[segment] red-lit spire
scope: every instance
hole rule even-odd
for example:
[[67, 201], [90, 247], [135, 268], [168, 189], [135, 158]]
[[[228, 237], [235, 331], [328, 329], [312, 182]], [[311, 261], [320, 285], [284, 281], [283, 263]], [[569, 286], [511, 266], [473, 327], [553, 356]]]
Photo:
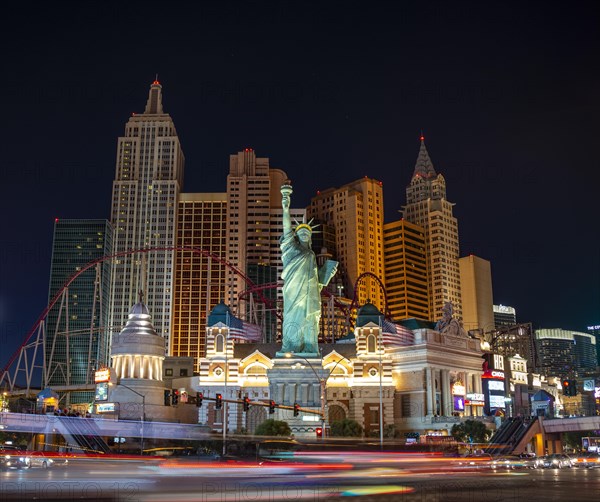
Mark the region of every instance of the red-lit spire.
[[158, 74], [156, 74], [156, 77], [152, 84], [150, 88], [149, 95], [144, 113], [145, 114], [164, 114], [162, 103], [162, 87], [158, 79]]

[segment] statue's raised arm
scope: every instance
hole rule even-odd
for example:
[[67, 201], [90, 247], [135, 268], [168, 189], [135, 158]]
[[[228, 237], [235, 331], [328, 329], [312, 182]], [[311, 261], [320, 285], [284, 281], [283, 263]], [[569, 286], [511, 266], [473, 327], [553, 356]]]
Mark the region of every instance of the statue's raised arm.
[[291, 195], [293, 192], [291, 185], [287, 184], [282, 185], [280, 190], [282, 195], [283, 224], [284, 235], [285, 234], [292, 231], [291, 217], [290, 215]]

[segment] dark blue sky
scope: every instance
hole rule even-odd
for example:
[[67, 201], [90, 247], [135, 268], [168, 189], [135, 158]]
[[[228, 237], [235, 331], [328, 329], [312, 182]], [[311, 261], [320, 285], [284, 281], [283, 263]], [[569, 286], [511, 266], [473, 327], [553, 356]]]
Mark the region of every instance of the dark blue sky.
[[163, 85], [164, 109], [173, 116], [186, 157], [185, 192], [224, 191], [229, 155], [249, 146], [288, 173], [295, 186], [294, 205], [305, 205], [316, 190], [347, 183], [365, 175], [383, 181], [387, 222], [397, 217], [414, 167], [422, 129], [435, 169], [446, 177], [448, 199], [456, 204], [462, 255], [473, 253], [491, 261], [495, 302], [516, 307], [519, 321], [531, 321], [535, 326], [584, 330], [588, 324], [600, 324], [600, 250], [597, 175], [599, 167], [600, 66], [599, 13], [596, 2], [545, 3], [417, 2], [277, 2], [239, 2], [156, 3], [48, 4], [38, 9], [5, 7], [0, 35], [3, 51], [1, 156], [0, 160], [1, 206], [5, 224], [0, 239], [0, 369], [4, 365], [46, 305], [53, 218], [108, 218], [117, 141], [131, 112], [143, 111], [150, 83], [157, 72]]

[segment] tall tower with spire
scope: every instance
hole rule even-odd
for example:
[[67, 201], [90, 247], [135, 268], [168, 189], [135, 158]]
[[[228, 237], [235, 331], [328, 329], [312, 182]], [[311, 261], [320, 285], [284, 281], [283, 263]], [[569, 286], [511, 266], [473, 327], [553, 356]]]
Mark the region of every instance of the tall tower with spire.
[[[161, 83], [156, 79], [151, 85], [145, 109], [142, 114], [132, 114], [125, 127], [125, 135], [118, 138], [116, 161], [116, 175], [113, 184], [111, 219], [114, 228], [113, 249], [114, 254], [137, 249], [174, 247], [176, 243], [177, 199], [183, 183], [184, 157], [172, 118], [163, 111]], [[170, 332], [174, 269], [174, 251], [164, 250], [150, 252], [142, 259], [143, 253], [117, 257], [112, 264], [111, 287], [111, 298], [109, 312], [109, 325], [113, 334], [119, 333], [127, 320], [130, 306], [136, 302], [137, 292], [143, 289], [146, 293], [146, 305], [153, 318], [157, 334], [165, 338], [168, 353], [170, 353]]]
[[441, 318], [442, 308], [447, 301], [452, 302], [456, 316], [462, 317], [459, 263], [459, 243], [457, 219], [453, 215], [453, 204], [446, 199], [446, 186], [444, 177], [436, 172], [425, 145], [425, 139], [422, 134], [420, 148], [414, 171], [410, 183], [406, 189], [407, 202], [402, 211], [404, 220], [424, 228], [426, 241], [430, 315], [435, 319]]

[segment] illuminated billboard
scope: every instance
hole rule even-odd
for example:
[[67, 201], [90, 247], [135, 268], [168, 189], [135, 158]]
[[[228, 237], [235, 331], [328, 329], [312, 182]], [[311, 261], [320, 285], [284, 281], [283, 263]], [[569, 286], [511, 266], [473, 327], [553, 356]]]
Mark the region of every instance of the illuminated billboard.
[[482, 383], [484, 398], [484, 414], [488, 415], [492, 415], [498, 410], [504, 410], [506, 405], [505, 400], [506, 389], [504, 377], [504, 372], [496, 370], [489, 371], [488, 369], [482, 376]]
[[105, 382], [96, 384], [95, 399], [97, 401], [107, 401], [108, 399], [108, 382]]
[[455, 395], [454, 398], [454, 410], [457, 411], [464, 411], [465, 407], [465, 401], [463, 396], [459, 396]]

